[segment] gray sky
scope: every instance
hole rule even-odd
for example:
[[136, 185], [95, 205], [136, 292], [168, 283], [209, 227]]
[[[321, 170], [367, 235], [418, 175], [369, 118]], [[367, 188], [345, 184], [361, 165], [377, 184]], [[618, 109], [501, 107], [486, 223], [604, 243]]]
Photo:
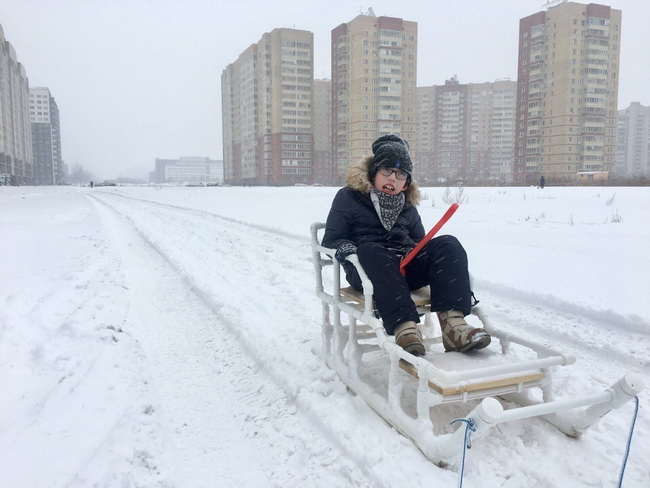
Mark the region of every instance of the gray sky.
[[[54, 96], [60, 110], [63, 158], [70, 167], [80, 163], [99, 180], [121, 176], [145, 177], [153, 168], [155, 157], [205, 156], [222, 160], [220, 82], [221, 71], [266, 32], [278, 27], [302, 29], [314, 32], [316, 78], [330, 78], [330, 30], [372, 7], [376, 15], [394, 16], [418, 23], [418, 86], [441, 84], [455, 74], [461, 83], [478, 83], [504, 78], [516, 80], [519, 19], [540, 11], [546, 0], [374, 0], [370, 5], [341, 0], [3, 0], [0, 10], [0, 24], [26, 70], [32, 87], [46, 85]], [[600, 2], [623, 11], [619, 99], [619, 110], [634, 101], [650, 106], [650, 68], [647, 63], [650, 31], [643, 22], [650, 13], [649, 0], [612, 0]]]

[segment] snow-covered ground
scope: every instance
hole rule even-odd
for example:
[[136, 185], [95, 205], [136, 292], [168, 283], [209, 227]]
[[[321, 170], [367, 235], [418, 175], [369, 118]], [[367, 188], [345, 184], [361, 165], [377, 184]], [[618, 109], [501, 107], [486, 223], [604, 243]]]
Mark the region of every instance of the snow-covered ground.
[[[316, 353], [320, 345], [320, 313], [309, 249], [309, 225], [325, 219], [336, 188], [157, 188], [153, 187], [59, 188], [0, 187], [0, 270], [0, 488], [62, 487], [409, 487], [456, 486], [460, 463], [442, 469], [428, 461], [413, 444], [390, 427], [328, 369]], [[604, 390], [628, 371], [639, 373], [650, 387], [650, 320], [647, 313], [650, 273], [648, 210], [650, 206], [650, 188], [546, 188], [466, 188], [464, 204], [442, 231], [459, 237], [468, 251], [477, 297], [499, 327], [578, 354], [577, 364], [556, 372], [559, 396]], [[569, 438], [539, 418], [503, 424], [476, 441], [466, 455], [465, 487], [612, 487], [617, 483], [634, 409], [633, 401], [610, 413], [578, 440]], [[644, 389], [624, 481], [626, 487], [650, 487], [647, 447], [650, 440], [649, 391]], [[448, 207], [443, 201], [444, 188], [426, 188], [420, 211], [426, 228], [431, 227]], [[460, 404], [458, 417], [470, 411]]]

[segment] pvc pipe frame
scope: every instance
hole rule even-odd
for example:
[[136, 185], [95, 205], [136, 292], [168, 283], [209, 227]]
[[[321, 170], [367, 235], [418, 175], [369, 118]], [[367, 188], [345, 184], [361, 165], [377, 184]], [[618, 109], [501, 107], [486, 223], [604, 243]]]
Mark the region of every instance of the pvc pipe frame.
[[[486, 395], [462, 393], [444, 396], [430, 390], [428, 381], [454, 386], [468, 380], [502, 374], [550, 368], [554, 366], [574, 364], [576, 357], [523, 339], [497, 329], [490, 324], [486, 314], [478, 307], [471, 312], [480, 319], [489, 333], [500, 339], [504, 352], [512, 342], [536, 351], [538, 359], [458, 372], [441, 370], [425, 359], [413, 356], [389, 340], [381, 321], [375, 317], [372, 307], [372, 284], [359, 263], [356, 255], [349, 256], [348, 260], [357, 267], [363, 284], [365, 303], [362, 311], [359, 306], [340, 300], [340, 266], [333, 256], [335, 251], [319, 245], [317, 234], [324, 224], [316, 223], [311, 226], [313, 261], [316, 277], [316, 294], [323, 304], [322, 333], [323, 342], [321, 355], [325, 361], [353, 391], [362, 396], [368, 405], [404, 435], [410, 438], [429, 459], [440, 465], [450, 463], [463, 448], [465, 427], [461, 425], [453, 434], [434, 435], [429, 408], [447, 402], [459, 402]], [[504, 410], [500, 402], [490, 396], [484, 398], [466, 417], [473, 418], [475, 429], [471, 437], [478, 438], [499, 423], [525, 419], [540, 416], [568, 435], [577, 436], [611, 410], [633, 399], [644, 387], [642, 377], [633, 373], [628, 373], [608, 389], [602, 392], [568, 399], [551, 401], [550, 382], [542, 388], [544, 399], [543, 403], [533, 403], [524, 395], [515, 394], [521, 407]], [[378, 342], [378, 347], [387, 351], [391, 362], [388, 381], [388, 390], [385, 397], [361, 379], [360, 371], [362, 355], [369, 346], [358, 344], [356, 334], [356, 319], [372, 327]], [[399, 360], [404, 360], [417, 368], [419, 380], [416, 402], [417, 417], [413, 418], [404, 411], [400, 401], [405, 377], [399, 370]], [[333, 294], [324, 291], [322, 272], [323, 267], [333, 263]], [[350, 325], [346, 334], [340, 319], [341, 311], [350, 317]], [[493, 389], [495, 395], [508, 394], [512, 391], [513, 386]], [[331, 258], [321, 260], [321, 253]], [[518, 385], [518, 392], [528, 385]]]

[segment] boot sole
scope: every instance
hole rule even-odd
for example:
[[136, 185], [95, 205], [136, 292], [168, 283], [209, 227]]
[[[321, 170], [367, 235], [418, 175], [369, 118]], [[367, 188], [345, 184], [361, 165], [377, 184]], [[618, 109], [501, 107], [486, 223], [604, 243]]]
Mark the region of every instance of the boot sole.
[[407, 352], [415, 356], [422, 356], [426, 354], [426, 349], [419, 334], [420, 333], [408, 333], [401, 337], [399, 341], [396, 341], [396, 344], [401, 347]]
[[426, 354], [426, 350], [424, 344], [422, 343], [418, 343], [420, 344], [414, 343], [416, 344], [411, 344], [404, 347], [404, 350], [409, 353], [415, 356], [423, 356]]
[[445, 352], [466, 352], [474, 350], [478, 350], [487, 347], [491, 342], [491, 336], [485, 332], [481, 334], [476, 334], [468, 343], [463, 346], [459, 348], [448, 350]]

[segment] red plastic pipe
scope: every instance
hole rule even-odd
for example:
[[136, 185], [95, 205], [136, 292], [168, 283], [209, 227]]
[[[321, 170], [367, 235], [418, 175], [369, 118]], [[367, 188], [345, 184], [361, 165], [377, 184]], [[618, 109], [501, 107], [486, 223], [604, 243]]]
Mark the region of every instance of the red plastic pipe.
[[418, 244], [415, 248], [410, 251], [402, 260], [400, 266], [400, 270], [402, 275], [406, 274], [405, 268], [408, 264], [417, 254], [431, 238], [433, 238], [440, 229], [451, 217], [459, 207], [458, 203], [453, 203], [441, 218]]

